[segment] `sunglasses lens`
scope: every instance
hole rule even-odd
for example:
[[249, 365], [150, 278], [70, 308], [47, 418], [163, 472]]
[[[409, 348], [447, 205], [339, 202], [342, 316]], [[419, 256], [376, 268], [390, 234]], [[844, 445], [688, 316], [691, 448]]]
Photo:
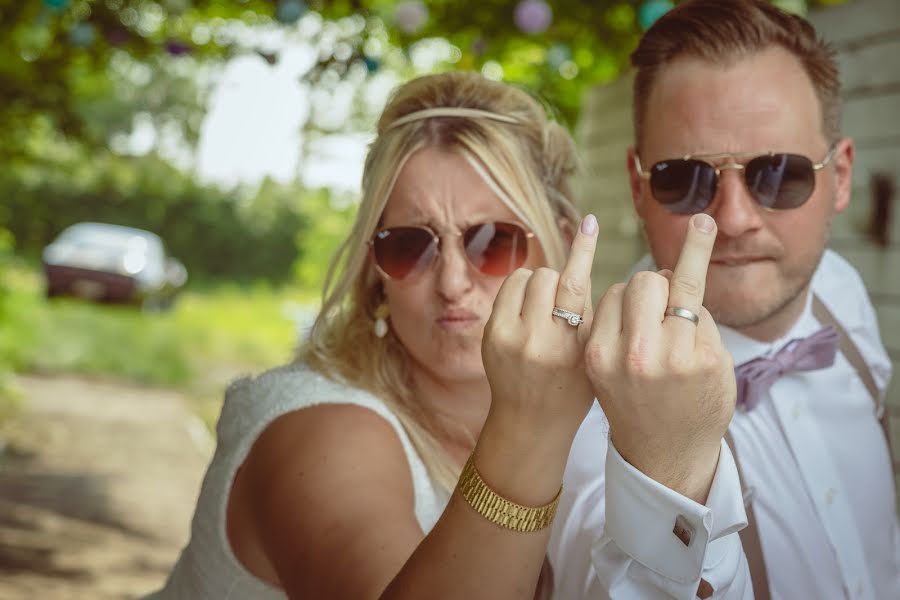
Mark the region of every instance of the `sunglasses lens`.
[[495, 276], [506, 276], [524, 263], [527, 257], [528, 248], [526, 232], [520, 226], [510, 223], [495, 222], [475, 225], [468, 228], [464, 234], [464, 245], [467, 256], [471, 263], [480, 271], [485, 274]]
[[435, 256], [437, 246], [431, 233], [425, 229], [414, 227], [396, 227], [379, 231], [375, 236], [373, 242], [373, 251], [375, 260], [380, 269], [393, 279], [401, 279], [421, 271], [428, 266]]
[[757, 157], [746, 164], [746, 180], [751, 193], [762, 206], [774, 209], [790, 209], [800, 207], [811, 195], [815, 186], [815, 173], [811, 160], [801, 155], [781, 153]]
[[673, 159], [655, 163], [651, 169], [650, 183], [653, 197], [671, 213], [682, 214], [692, 214], [701, 212], [709, 206], [716, 194], [717, 180], [715, 169], [709, 164], [696, 160]]

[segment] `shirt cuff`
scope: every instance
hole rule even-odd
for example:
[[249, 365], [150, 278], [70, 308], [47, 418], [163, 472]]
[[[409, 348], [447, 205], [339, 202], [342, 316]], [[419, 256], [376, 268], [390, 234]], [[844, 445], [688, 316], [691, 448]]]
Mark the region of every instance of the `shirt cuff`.
[[682, 584], [686, 584], [699, 580], [705, 561], [716, 565], [727, 550], [727, 544], [709, 544], [717, 539], [740, 530], [748, 524], [737, 469], [729, 448], [723, 439], [721, 444], [719, 462], [705, 507], [650, 478], [623, 459], [610, 440], [606, 465], [606, 524], [604, 538], [610, 539], [624, 552], [637, 562], [666, 578]]

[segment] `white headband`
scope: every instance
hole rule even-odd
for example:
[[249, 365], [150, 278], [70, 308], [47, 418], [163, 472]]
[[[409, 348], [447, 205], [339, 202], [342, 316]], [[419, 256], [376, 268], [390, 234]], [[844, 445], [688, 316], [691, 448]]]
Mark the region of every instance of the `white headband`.
[[482, 118], [494, 120], [512, 124], [519, 124], [519, 120], [507, 115], [479, 109], [460, 107], [436, 107], [412, 112], [397, 119], [388, 125], [385, 129], [385, 131], [404, 125], [411, 122], [435, 117]]

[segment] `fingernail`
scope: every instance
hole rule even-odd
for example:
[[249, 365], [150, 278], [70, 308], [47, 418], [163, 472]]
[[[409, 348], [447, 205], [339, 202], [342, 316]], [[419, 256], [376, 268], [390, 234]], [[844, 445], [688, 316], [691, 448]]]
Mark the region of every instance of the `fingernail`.
[[706, 233], [711, 233], [715, 227], [715, 223], [712, 217], [704, 213], [697, 213], [692, 219], [693, 226], [700, 231]]
[[598, 230], [598, 223], [596, 217], [592, 214], [588, 214], [583, 220], [581, 225], [581, 229], [584, 234], [592, 236], [596, 234]]

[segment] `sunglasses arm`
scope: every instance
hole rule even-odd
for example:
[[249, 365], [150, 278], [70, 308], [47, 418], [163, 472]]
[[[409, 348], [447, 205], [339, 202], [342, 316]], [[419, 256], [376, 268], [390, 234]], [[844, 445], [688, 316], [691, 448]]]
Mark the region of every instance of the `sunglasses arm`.
[[639, 156], [635, 152], [634, 156], [635, 168], [637, 173], [639, 177], [646, 180], [650, 180], [651, 174], [643, 170]]

